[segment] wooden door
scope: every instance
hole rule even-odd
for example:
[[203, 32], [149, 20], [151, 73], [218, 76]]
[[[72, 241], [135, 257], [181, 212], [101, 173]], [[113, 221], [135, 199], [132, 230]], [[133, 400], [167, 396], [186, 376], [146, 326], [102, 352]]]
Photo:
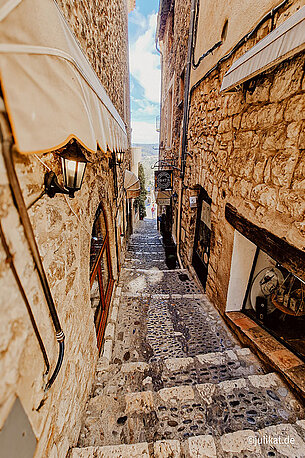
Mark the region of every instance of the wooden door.
[[208, 268], [210, 253], [211, 229], [211, 199], [204, 188], [201, 188], [198, 200], [197, 218], [192, 263], [194, 268], [204, 288], [205, 288], [208, 274]]

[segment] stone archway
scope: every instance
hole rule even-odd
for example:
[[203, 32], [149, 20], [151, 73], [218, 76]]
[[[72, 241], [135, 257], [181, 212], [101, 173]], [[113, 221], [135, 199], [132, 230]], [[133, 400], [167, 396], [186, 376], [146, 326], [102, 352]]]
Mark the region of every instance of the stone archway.
[[100, 351], [102, 345], [109, 308], [114, 283], [113, 276], [109, 240], [109, 231], [105, 212], [101, 203], [100, 203], [95, 215], [92, 232], [90, 255], [90, 296], [92, 309], [94, 310], [94, 320], [96, 329], [98, 350]]

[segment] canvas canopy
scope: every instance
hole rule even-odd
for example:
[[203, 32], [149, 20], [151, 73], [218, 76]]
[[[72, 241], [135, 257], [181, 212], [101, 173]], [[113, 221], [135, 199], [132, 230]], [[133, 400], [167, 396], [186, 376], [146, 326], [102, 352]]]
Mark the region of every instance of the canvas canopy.
[[221, 90], [225, 92], [230, 90], [240, 84], [297, 53], [305, 48], [305, 6], [304, 6], [274, 30], [236, 61], [230, 68], [225, 75], [222, 83]]
[[125, 170], [124, 183], [124, 187], [127, 193], [127, 198], [134, 198], [139, 196], [140, 192], [140, 182], [136, 175], [132, 172], [128, 170]]
[[66, 144], [69, 139], [76, 138], [87, 150], [95, 152], [98, 144], [102, 150], [124, 150], [128, 146], [125, 125], [68, 26], [55, 0], [1, 0], [0, 5], [0, 77], [5, 103], [17, 148], [22, 153], [28, 153], [50, 151]]

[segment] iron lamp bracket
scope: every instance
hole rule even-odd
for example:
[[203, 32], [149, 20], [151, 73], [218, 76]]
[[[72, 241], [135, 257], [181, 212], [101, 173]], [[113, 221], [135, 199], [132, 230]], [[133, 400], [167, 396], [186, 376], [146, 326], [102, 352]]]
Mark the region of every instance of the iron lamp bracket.
[[74, 191], [72, 190], [67, 190], [63, 188], [63, 187], [59, 185], [58, 180], [54, 172], [50, 171], [46, 172], [44, 180], [45, 191], [48, 196], [52, 198], [58, 193], [70, 195], [68, 196], [72, 198], [74, 197]]

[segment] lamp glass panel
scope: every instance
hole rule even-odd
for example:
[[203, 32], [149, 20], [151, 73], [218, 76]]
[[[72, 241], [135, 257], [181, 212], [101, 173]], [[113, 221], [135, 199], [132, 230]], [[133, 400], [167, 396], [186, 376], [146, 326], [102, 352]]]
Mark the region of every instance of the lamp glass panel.
[[62, 170], [63, 172], [64, 186], [66, 186], [67, 179], [66, 177], [66, 173], [65, 160], [62, 156], [61, 158]]
[[62, 163], [64, 179], [64, 186], [69, 189], [73, 189], [77, 190], [81, 187], [84, 174], [86, 166], [86, 162], [78, 162], [74, 160], [62, 159]]
[[124, 152], [120, 152], [122, 151], [118, 152], [117, 153], [117, 161], [118, 163], [122, 163], [123, 161], [124, 156]]
[[80, 189], [80, 187], [81, 187], [84, 174], [86, 166], [86, 163], [82, 162], [78, 162], [77, 176], [76, 179], [76, 186], [75, 184], [76, 189]]
[[75, 187], [75, 183], [76, 165], [77, 165], [76, 161], [65, 159], [63, 160], [63, 164], [65, 171], [64, 175], [65, 181], [64, 186], [67, 188], [74, 189]]

